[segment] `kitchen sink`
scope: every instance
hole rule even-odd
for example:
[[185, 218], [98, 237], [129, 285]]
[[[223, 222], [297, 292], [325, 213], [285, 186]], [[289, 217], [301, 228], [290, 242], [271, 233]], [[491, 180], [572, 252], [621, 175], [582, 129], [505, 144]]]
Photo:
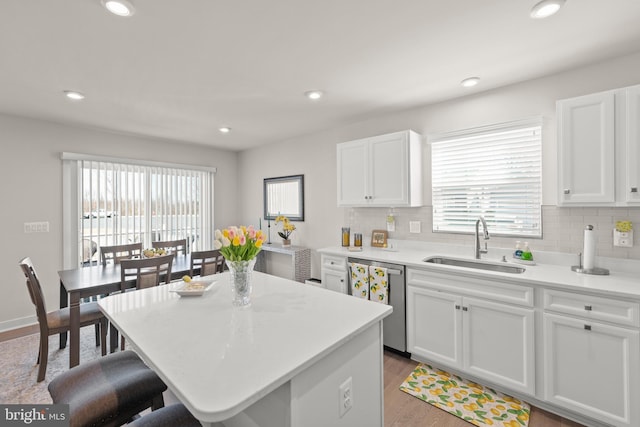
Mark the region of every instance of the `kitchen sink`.
[[446, 265], [468, 268], [516, 274], [524, 273], [526, 269], [522, 267], [508, 264], [506, 263], [497, 263], [479, 260], [463, 259], [439, 256], [434, 256], [423, 259], [423, 261], [428, 263]]

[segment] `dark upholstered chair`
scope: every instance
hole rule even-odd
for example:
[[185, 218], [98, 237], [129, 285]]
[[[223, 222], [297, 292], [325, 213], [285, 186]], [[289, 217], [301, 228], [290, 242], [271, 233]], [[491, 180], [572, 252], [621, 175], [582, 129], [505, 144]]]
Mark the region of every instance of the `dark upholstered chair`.
[[114, 264], [119, 264], [121, 260], [126, 259], [130, 259], [135, 256], [141, 256], [142, 252], [142, 243], [136, 243], [132, 244], [128, 244], [111, 246], [100, 246], [101, 258], [101, 262], [103, 266], [107, 264], [108, 261], [113, 261]]
[[[40, 366], [38, 371], [37, 382], [43, 381], [45, 377], [48, 359], [48, 348], [49, 336], [69, 331], [70, 327], [70, 318], [69, 307], [50, 312], [46, 312], [46, 307], [40, 283], [30, 258], [27, 257], [18, 262], [26, 278], [26, 282], [30, 297], [36, 308], [36, 313], [39, 325], [40, 333], [40, 341], [37, 362]], [[102, 344], [102, 355], [106, 355], [106, 338], [108, 321], [95, 302], [80, 304], [80, 327], [92, 325], [99, 325], [100, 340], [96, 340], [96, 345]]]
[[[135, 284], [136, 289], [142, 289], [159, 285], [163, 281], [168, 284], [171, 279], [171, 272], [174, 255], [164, 255], [155, 257], [138, 259], [120, 260], [121, 272], [121, 291], [125, 292], [129, 287], [128, 283], [133, 280]], [[117, 336], [115, 329], [112, 325], [112, 338]], [[124, 338], [121, 338], [121, 350], [124, 350]], [[115, 344], [112, 339], [112, 351]]]
[[205, 276], [215, 274], [223, 271], [224, 265], [224, 258], [219, 250], [211, 250], [207, 251], [192, 251], [191, 256], [190, 274], [193, 278], [196, 270], [199, 270], [199, 276]]
[[183, 404], [174, 404], [157, 410], [145, 415], [131, 423], [127, 426], [134, 427], [201, 427], [202, 425], [187, 409]]
[[136, 415], [148, 408], [154, 410], [165, 406], [162, 393], [168, 388], [159, 377], [149, 368], [142, 361], [132, 350], [112, 354], [77, 366], [55, 377], [49, 385], [48, 389], [54, 404], [69, 404], [70, 427], [91, 426], [120, 426], [126, 423]]
[[179, 255], [186, 255], [187, 251], [187, 239], [178, 239], [180, 240], [164, 241], [160, 241], [152, 242], [152, 247], [156, 249], [165, 249], [169, 254], [173, 254], [174, 256]]

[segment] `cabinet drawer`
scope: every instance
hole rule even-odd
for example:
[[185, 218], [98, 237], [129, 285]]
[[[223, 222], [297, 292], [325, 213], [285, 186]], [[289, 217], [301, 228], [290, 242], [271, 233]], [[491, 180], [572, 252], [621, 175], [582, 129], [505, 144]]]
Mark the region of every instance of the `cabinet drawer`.
[[447, 273], [440, 273], [422, 270], [412, 269], [407, 269], [407, 284], [423, 288], [445, 291], [455, 292], [467, 296], [473, 296], [490, 299], [496, 301], [532, 307], [534, 306], [534, 289], [529, 286], [521, 285], [513, 281], [504, 281], [496, 278], [491, 280]]
[[615, 300], [606, 298], [562, 291], [546, 289], [544, 292], [544, 306], [545, 310], [550, 310], [562, 313], [583, 317], [589, 319], [606, 321], [629, 326], [640, 327], [640, 304], [630, 301]]
[[322, 255], [322, 268], [328, 268], [326, 269], [345, 271], [347, 270], [346, 262], [346, 258], [338, 256]]

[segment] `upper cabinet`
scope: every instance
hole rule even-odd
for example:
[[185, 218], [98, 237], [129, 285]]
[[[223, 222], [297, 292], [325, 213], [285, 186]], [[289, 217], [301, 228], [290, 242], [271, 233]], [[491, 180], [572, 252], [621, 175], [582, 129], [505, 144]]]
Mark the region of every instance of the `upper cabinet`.
[[558, 141], [558, 151], [559, 169], [558, 174], [559, 206], [619, 206], [640, 205], [640, 196], [638, 192], [640, 174], [638, 170], [640, 163], [640, 85], [563, 100], [557, 101]]
[[626, 133], [626, 147], [624, 159], [626, 163], [626, 168], [625, 185], [621, 191], [624, 195], [624, 201], [629, 205], [640, 205], [640, 86], [636, 86], [626, 89]]
[[337, 144], [337, 178], [338, 206], [362, 207], [367, 206], [398, 207], [422, 206], [422, 143], [420, 135], [412, 131], [404, 131]]

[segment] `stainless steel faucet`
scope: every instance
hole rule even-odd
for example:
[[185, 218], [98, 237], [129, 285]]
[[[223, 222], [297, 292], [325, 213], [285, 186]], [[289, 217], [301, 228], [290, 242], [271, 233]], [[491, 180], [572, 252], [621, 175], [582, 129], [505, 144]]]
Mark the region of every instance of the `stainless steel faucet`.
[[[482, 254], [488, 252], [486, 240], [489, 240], [489, 235], [486, 222], [484, 218], [481, 215], [475, 223], [475, 258], [480, 259]], [[480, 249], [479, 228], [480, 221], [482, 223], [484, 232], [484, 238], [485, 242], [484, 249]]]

